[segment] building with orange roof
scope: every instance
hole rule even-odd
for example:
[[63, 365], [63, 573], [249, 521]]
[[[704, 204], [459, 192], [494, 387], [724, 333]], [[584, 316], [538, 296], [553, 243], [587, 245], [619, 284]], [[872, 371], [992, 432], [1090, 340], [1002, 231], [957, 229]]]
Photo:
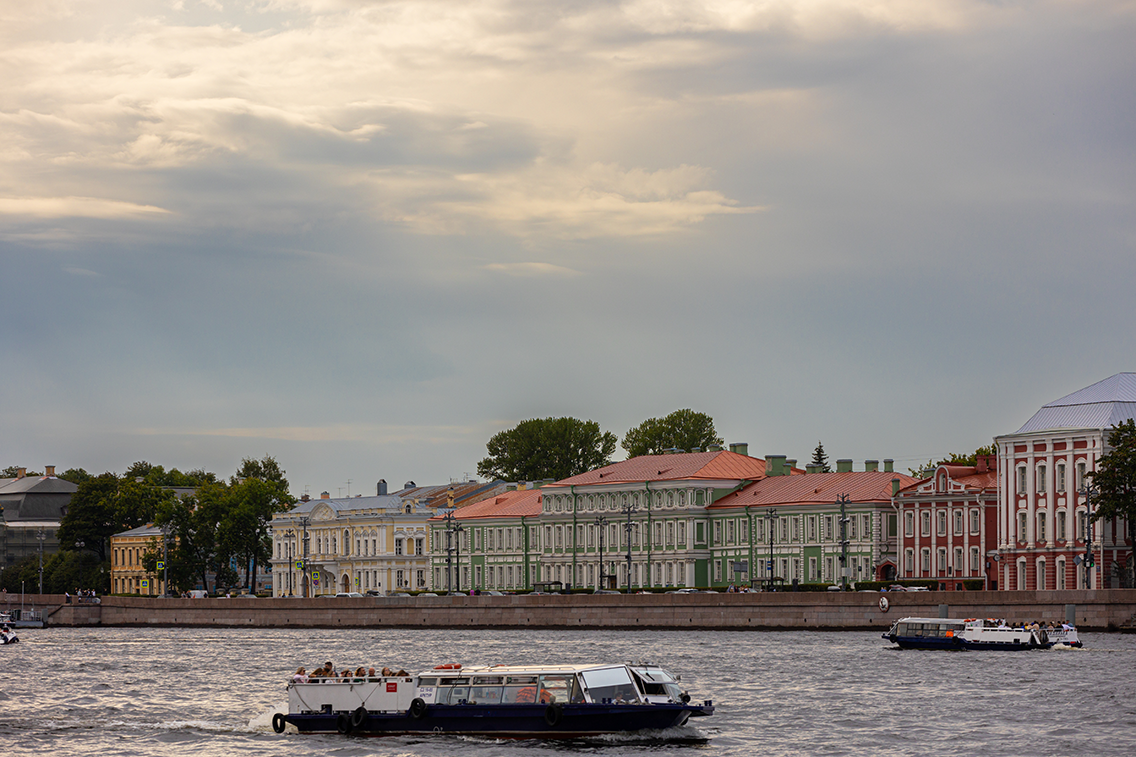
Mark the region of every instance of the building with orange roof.
[[894, 472], [892, 460], [885, 460], [881, 471], [877, 460], [865, 461], [865, 471], [852, 471], [852, 460], [837, 460], [837, 472], [810, 472], [800, 476], [768, 476], [716, 499], [708, 508], [711, 585], [761, 585], [783, 583], [838, 583], [846, 575], [851, 583], [860, 580], [889, 580], [894, 576], [898, 544], [896, 514], [892, 507], [893, 493], [917, 480]]
[[897, 578], [932, 579], [939, 581], [939, 590], [960, 590], [966, 588], [998, 589], [996, 553], [998, 541], [997, 515], [998, 483], [995, 455], [978, 455], [974, 466], [944, 464], [937, 467], [928, 478], [905, 487], [895, 496], [896, 508], [900, 518], [900, 557]]
[[450, 591], [525, 591], [531, 589], [533, 576], [538, 568], [539, 550], [535, 548], [539, 535], [538, 519], [541, 512], [541, 491], [522, 484], [517, 490], [501, 492], [478, 502], [453, 509], [441, 510], [429, 520], [433, 585], [436, 589]]
[[769, 476], [804, 474], [783, 456], [773, 455], [764, 459], [748, 456], [748, 444], [731, 444], [729, 452], [720, 448], [636, 457], [546, 485], [541, 502], [539, 582], [573, 587], [616, 588], [655, 588], [708, 586], [712, 584], [713, 545], [710, 539], [709, 505], [747, 485]]

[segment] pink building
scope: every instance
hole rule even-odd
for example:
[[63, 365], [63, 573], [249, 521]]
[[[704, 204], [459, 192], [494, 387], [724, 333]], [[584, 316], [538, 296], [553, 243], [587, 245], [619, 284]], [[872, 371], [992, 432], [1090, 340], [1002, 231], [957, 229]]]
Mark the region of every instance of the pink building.
[[937, 579], [941, 590], [961, 590], [967, 587], [965, 582], [982, 581], [982, 589], [995, 589], [999, 586], [995, 558], [998, 543], [997, 512], [997, 478], [995, 456], [978, 456], [975, 466], [939, 465], [931, 477], [904, 487], [893, 499], [899, 515], [900, 546], [897, 579]]
[[[1087, 475], [1096, 469], [1097, 460], [1108, 451], [1106, 441], [1112, 425], [1136, 417], [1136, 373], [1120, 373], [1043, 406], [1019, 431], [994, 438], [998, 449], [998, 551], [1000, 559], [1000, 586], [1005, 589], [1034, 589], [1111, 588], [1120, 586], [1112, 567], [1131, 558], [1132, 546], [1126, 544], [1126, 525], [1121, 518], [1089, 524], [1089, 508], [1083, 488]], [[1094, 567], [1088, 568], [1082, 564], [1087, 551], [1086, 535], [1091, 538]]]

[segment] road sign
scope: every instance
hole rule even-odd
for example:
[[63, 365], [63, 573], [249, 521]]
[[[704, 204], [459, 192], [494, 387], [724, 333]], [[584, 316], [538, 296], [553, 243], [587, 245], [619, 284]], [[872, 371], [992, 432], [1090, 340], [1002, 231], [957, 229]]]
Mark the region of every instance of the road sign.
[[149, 588], [149, 580], [147, 579], [142, 579], [140, 582], [140, 587], [143, 589]]
[[163, 570], [165, 567], [165, 562], [163, 561], [158, 561], [156, 565], [156, 569], [159, 570]]
[[301, 560], [296, 560], [295, 563], [295, 569], [298, 570], [303, 570], [303, 561]]
[[360, 577], [355, 575], [354, 580], [354, 584], [357, 586], [361, 585], [360, 584]]
[[314, 570], [313, 572], [312, 570], [312, 577], [314, 581], [318, 582], [320, 579], [320, 574], [318, 570]]

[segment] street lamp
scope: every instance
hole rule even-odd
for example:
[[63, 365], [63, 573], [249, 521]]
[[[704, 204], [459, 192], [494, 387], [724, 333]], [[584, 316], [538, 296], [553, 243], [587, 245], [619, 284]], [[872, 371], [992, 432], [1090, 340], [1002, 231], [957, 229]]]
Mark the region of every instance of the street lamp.
[[[447, 544], [447, 590], [452, 592], [454, 584], [454, 570], [457, 570], [457, 590], [461, 591], [460, 572], [460, 534], [465, 530], [463, 525], [457, 522], [455, 515], [455, 510], [451, 510], [443, 518], [448, 535]], [[451, 566], [450, 553], [455, 554], [454, 563]]]
[[1082, 563], [1085, 569], [1085, 589], [1091, 589], [1091, 571], [1095, 564], [1093, 552], [1092, 496], [1097, 487], [1083, 484], [1079, 493], [1085, 496], [1086, 510], [1085, 532], [1084, 537], [1086, 550]]
[[623, 512], [626, 516], [626, 522], [624, 526], [626, 538], [627, 552], [627, 593], [631, 594], [632, 566], [632, 533], [634, 526], [632, 522], [632, 515], [636, 510], [635, 505], [629, 502], [623, 506]]
[[307, 533], [307, 527], [310, 522], [309, 516], [302, 516], [298, 519], [302, 527], [302, 549], [303, 555], [301, 559], [302, 591], [302, 597], [307, 599], [309, 586], [308, 573], [309, 537]]
[[42, 527], [40, 527], [37, 532], [37, 538], [39, 541], [39, 566], [38, 570], [39, 576], [39, 594], [43, 595], [43, 547], [46, 534]]
[[842, 550], [840, 559], [841, 565], [841, 581], [843, 590], [847, 590], [847, 556], [849, 541], [847, 537], [847, 525], [850, 520], [846, 513], [846, 505], [850, 500], [848, 494], [842, 494], [837, 497], [837, 502], [840, 506], [840, 531], [841, 537], [840, 542]]
[[293, 575], [295, 551], [294, 539], [295, 537], [295, 531], [292, 527], [283, 532], [286, 538], [288, 570], [288, 596], [293, 598]]
[[608, 520], [602, 515], [595, 518], [595, 523], [599, 536], [598, 569], [598, 580], [597, 585], [601, 588], [606, 588], [604, 580], [605, 576], [603, 563], [604, 549], [604, 533]]
[[765, 517], [768, 523], [769, 562], [768, 565], [769, 576], [768, 583], [768, 589], [772, 591], [773, 573], [773, 522], [777, 512], [774, 507], [767, 508]]

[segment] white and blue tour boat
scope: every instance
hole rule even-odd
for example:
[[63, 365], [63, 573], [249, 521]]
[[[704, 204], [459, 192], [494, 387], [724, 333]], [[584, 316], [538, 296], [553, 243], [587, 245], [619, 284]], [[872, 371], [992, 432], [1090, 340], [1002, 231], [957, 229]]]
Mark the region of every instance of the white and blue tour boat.
[[1034, 649], [1048, 649], [1060, 644], [1076, 647], [1082, 646], [1075, 628], [1067, 625], [1059, 627], [1042, 627], [1038, 624], [1010, 626], [996, 619], [956, 619], [907, 617], [898, 620], [881, 636], [904, 649], [991, 650], [1015, 651]]
[[513, 738], [567, 739], [617, 733], [661, 730], [684, 725], [691, 717], [709, 716], [715, 711], [710, 699], [695, 705], [679, 687], [678, 678], [654, 665], [473, 666], [450, 664], [414, 675], [295, 679], [288, 685], [288, 714], [276, 713], [271, 724], [279, 734], [291, 723], [302, 733], [339, 733], [372, 736], [427, 733]]

